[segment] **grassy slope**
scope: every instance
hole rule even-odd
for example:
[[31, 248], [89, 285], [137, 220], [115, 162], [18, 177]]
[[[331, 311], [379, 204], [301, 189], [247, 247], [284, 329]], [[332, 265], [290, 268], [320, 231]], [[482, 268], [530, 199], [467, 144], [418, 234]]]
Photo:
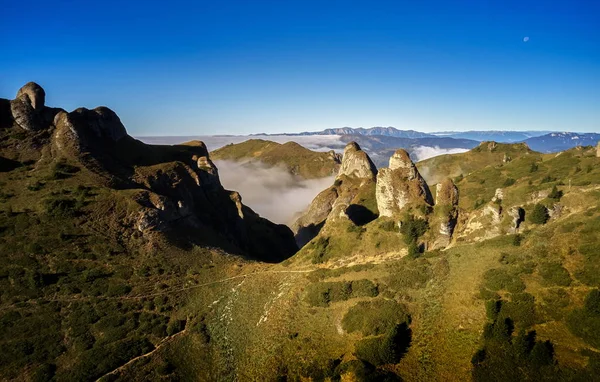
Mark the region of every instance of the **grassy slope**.
[[473, 172], [484, 168], [488, 166], [496, 166], [502, 164], [505, 154], [513, 160], [523, 156], [528, 156], [535, 153], [527, 148], [522, 144], [512, 144], [494, 143], [495, 147], [488, 142], [482, 142], [480, 146], [461, 154], [450, 154], [438, 156], [415, 163], [419, 171], [426, 180], [430, 186], [438, 183], [446, 177], [454, 178], [467, 175]]
[[289, 142], [282, 144], [270, 141], [258, 139], [251, 139], [238, 144], [229, 144], [210, 153], [212, 160], [230, 160], [234, 161], [253, 160], [257, 160], [272, 166], [283, 166], [293, 173], [308, 179], [324, 177], [337, 173], [340, 164], [333, 160], [329, 153], [319, 152], [315, 152], [305, 148], [294, 142]]

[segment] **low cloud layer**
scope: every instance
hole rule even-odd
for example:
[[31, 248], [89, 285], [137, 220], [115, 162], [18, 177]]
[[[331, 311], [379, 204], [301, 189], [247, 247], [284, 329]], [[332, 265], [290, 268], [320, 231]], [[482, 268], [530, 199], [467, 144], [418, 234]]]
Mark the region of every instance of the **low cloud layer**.
[[242, 197], [243, 203], [251, 208], [260, 215], [276, 223], [290, 225], [298, 214], [306, 209], [310, 203], [318, 193], [332, 185], [334, 181], [334, 176], [324, 178], [308, 180], [292, 175], [284, 167], [269, 167], [263, 164], [255, 162], [249, 163], [243, 163], [228, 161], [214, 161], [219, 171], [221, 182], [226, 189], [238, 191]]
[[415, 162], [421, 161], [430, 158], [441, 155], [450, 154], [454, 154], [463, 153], [470, 150], [469, 149], [459, 148], [451, 148], [445, 149], [438, 146], [431, 147], [427, 146], [416, 146], [411, 149], [411, 159]]
[[235, 136], [167, 136], [145, 137], [135, 137], [145, 143], [152, 144], [157, 144], [172, 145], [194, 140], [199, 140], [205, 143], [209, 151], [213, 151], [230, 143], [240, 143], [252, 139], [262, 139], [282, 143], [293, 141], [309, 149], [316, 151], [326, 151], [333, 150], [337, 152], [343, 152], [346, 143], [340, 140], [340, 136], [336, 135], [295, 136], [275, 135]]

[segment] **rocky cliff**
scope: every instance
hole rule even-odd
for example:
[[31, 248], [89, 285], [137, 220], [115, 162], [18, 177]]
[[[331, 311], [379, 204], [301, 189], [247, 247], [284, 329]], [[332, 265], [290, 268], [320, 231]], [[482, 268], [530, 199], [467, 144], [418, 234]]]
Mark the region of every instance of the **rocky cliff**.
[[205, 237], [219, 237], [212, 241], [226, 243], [241, 253], [261, 260], [278, 261], [290, 256], [297, 250], [291, 230], [283, 225], [277, 225], [259, 216], [243, 204], [241, 196], [236, 192], [224, 190], [219, 180], [218, 170], [212, 162], [204, 143], [196, 141], [174, 146], [147, 145], [129, 136], [116, 113], [104, 106], [90, 110], [81, 107], [71, 112], [45, 106], [45, 91], [36, 83], [28, 83], [18, 91], [16, 99], [11, 101], [1, 100], [0, 105], [2, 128], [11, 130], [13, 136], [19, 136], [19, 142], [7, 141], [2, 156], [12, 156], [3, 159], [18, 162], [35, 160], [39, 166], [65, 161], [88, 171], [99, 185], [121, 191], [122, 196], [133, 199], [137, 207], [127, 219], [128, 229], [136, 229], [150, 240], [157, 234], [179, 235], [183, 233], [200, 244]]

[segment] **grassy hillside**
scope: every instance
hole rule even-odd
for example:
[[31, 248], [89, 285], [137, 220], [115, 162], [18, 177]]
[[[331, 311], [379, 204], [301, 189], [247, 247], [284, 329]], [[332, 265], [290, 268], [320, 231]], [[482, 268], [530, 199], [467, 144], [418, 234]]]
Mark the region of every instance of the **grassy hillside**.
[[416, 163], [418, 169], [421, 174], [430, 185], [438, 183], [446, 177], [455, 178], [467, 175], [474, 171], [482, 169], [488, 166], [497, 166], [508, 161], [524, 156], [528, 156], [537, 154], [529, 149], [525, 144], [507, 144], [492, 142], [482, 142], [479, 146], [469, 151], [459, 154], [448, 154], [438, 156]]
[[289, 142], [282, 144], [270, 141], [258, 139], [251, 139], [238, 144], [229, 144], [210, 153], [212, 160], [251, 161], [259, 161], [271, 166], [283, 166], [293, 174], [302, 176], [307, 179], [319, 178], [329, 176], [337, 173], [340, 163], [339, 157], [332, 152], [317, 152], [309, 150], [294, 142]]

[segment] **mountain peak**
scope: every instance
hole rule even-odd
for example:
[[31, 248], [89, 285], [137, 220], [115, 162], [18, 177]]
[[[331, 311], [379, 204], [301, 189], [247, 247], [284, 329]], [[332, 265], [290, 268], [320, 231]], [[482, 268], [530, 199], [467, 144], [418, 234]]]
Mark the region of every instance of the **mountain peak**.
[[356, 142], [350, 142], [345, 147], [341, 165], [338, 175], [338, 177], [343, 175], [351, 177], [362, 178], [367, 178], [374, 179], [377, 173], [376, 167], [369, 157], [360, 147]]

